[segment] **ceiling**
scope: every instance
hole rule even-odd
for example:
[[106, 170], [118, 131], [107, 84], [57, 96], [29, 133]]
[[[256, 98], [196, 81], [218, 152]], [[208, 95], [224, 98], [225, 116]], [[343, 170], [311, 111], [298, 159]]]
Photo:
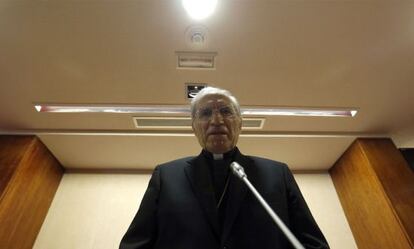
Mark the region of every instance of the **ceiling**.
[[[190, 130], [137, 130], [132, 118], [139, 114], [90, 113], [37, 113], [33, 107], [33, 103], [145, 105], [188, 105], [184, 90], [186, 82], [205, 83], [230, 90], [237, 97], [242, 106], [334, 108], [357, 108], [360, 112], [354, 117], [293, 117], [289, 116], [267, 117], [262, 130], [244, 131], [239, 141], [239, 147], [244, 154], [263, 156], [288, 163], [293, 170], [328, 170], [356, 137], [391, 137], [398, 147], [414, 147], [414, 1], [340, 0], [221, 0], [214, 15], [202, 21], [190, 20], [178, 0], [48, 0], [39, 1], [0, 0], [0, 134], [36, 134], [67, 169], [151, 169], [157, 164], [179, 157], [198, 154], [200, 147]], [[216, 52], [216, 70], [188, 70], [176, 68], [176, 51], [201, 51]], [[202, 25], [207, 31], [206, 43], [196, 47], [187, 40], [186, 31], [193, 25]]]

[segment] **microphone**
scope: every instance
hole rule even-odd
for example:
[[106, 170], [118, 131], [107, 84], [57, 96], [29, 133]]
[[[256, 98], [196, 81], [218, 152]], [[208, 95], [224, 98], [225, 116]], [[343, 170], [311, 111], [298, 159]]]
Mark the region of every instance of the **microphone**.
[[249, 188], [271, 217], [284, 234], [288, 239], [294, 247], [296, 249], [305, 249], [303, 246], [297, 239], [289, 229], [277, 215], [263, 198], [260, 194], [250, 182], [247, 178], [247, 176], [244, 171], [244, 168], [238, 163], [234, 161], [230, 164], [230, 168], [231, 168], [233, 173], [243, 181]]

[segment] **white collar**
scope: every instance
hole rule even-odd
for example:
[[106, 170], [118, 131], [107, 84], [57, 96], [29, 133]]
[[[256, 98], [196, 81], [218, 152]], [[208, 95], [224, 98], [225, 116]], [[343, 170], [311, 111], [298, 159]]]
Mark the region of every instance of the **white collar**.
[[216, 160], [222, 160], [223, 158], [223, 154], [213, 154], [213, 159]]

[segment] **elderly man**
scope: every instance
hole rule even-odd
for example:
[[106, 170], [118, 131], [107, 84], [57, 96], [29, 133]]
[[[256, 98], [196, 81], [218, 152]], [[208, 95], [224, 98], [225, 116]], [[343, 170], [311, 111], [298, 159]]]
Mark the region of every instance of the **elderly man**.
[[199, 156], [180, 159], [157, 166], [155, 169], [139, 209], [128, 230], [121, 241], [120, 249], [214, 249], [223, 248], [246, 249], [277, 249], [292, 248], [287, 239], [241, 180], [231, 174], [229, 167], [230, 163], [235, 161], [242, 165], [251, 182], [272, 208], [306, 248], [328, 248], [327, 242], [313, 218], [288, 167], [282, 163], [262, 158], [242, 155], [236, 146], [242, 123], [239, 105], [235, 97], [225, 90], [217, 88], [208, 87], [201, 90], [191, 103], [192, 124], [193, 130], [202, 148]]

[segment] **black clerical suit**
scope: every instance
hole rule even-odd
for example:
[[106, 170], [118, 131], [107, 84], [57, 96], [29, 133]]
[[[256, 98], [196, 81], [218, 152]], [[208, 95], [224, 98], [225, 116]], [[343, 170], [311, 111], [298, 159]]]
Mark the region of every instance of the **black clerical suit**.
[[[236, 249], [279, 249], [292, 248], [288, 241], [267, 213], [240, 179], [230, 173], [219, 184], [214, 177], [213, 158], [204, 150], [199, 156], [180, 159], [157, 166], [153, 174], [139, 209], [128, 230], [121, 241], [120, 249], [217, 249], [221, 248]], [[328, 248], [327, 242], [313, 218], [288, 167], [284, 164], [272, 160], [242, 155], [236, 147], [232, 152], [225, 154], [224, 162], [228, 164], [232, 161], [236, 161], [243, 166], [249, 179], [272, 208], [306, 248]], [[217, 207], [218, 200], [222, 197], [221, 207]], [[225, 189], [223, 197], [221, 189]], [[228, 185], [223, 187], [223, 182]]]

